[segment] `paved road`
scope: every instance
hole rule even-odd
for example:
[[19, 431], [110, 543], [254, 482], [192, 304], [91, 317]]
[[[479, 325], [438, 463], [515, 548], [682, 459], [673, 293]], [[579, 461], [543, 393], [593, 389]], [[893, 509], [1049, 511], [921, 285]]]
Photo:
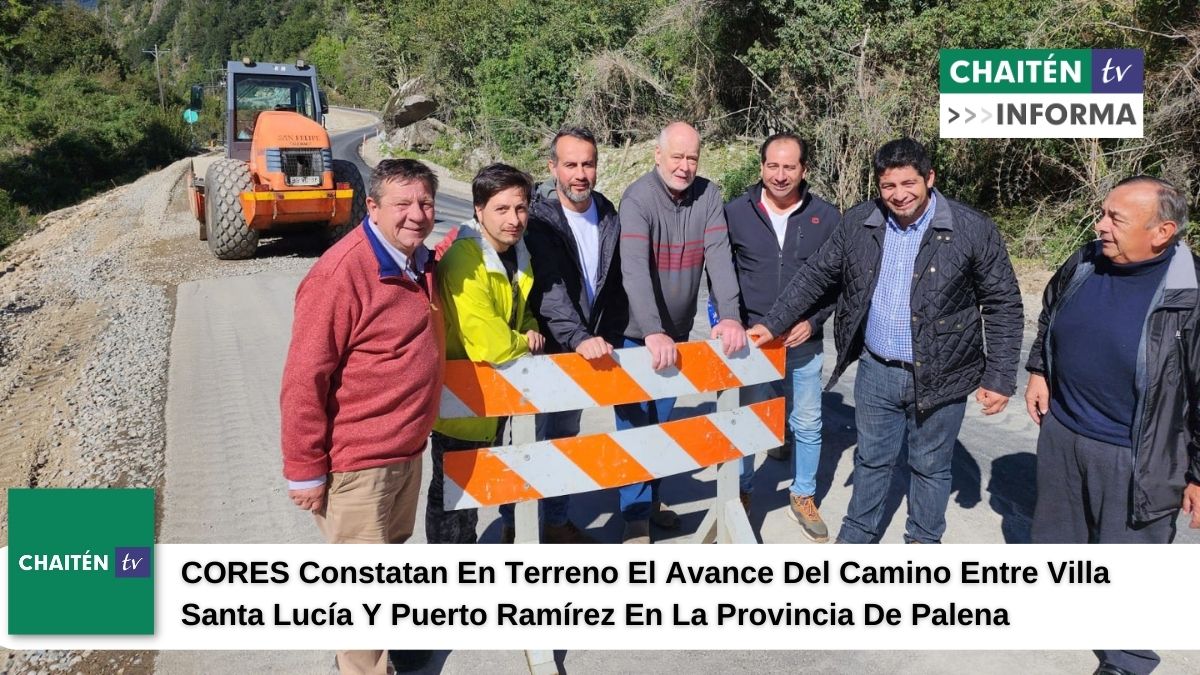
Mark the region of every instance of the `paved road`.
[[[335, 132], [330, 135], [333, 154], [336, 158], [352, 160], [359, 168], [366, 182], [372, 170], [359, 154], [359, 149], [365, 138], [377, 134], [380, 127], [377, 119], [374, 123], [350, 130]], [[443, 235], [451, 226], [472, 218], [472, 206], [469, 200], [443, 192], [437, 195], [436, 201], [437, 223], [435, 227], [435, 235]]]

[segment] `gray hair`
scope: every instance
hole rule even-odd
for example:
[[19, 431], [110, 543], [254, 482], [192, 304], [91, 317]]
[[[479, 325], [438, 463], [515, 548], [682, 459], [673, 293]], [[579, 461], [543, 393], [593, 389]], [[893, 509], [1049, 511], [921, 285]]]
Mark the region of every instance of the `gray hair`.
[[662, 128], [656, 140], [656, 147], [661, 148], [665, 148], [667, 144], [668, 132], [669, 129], [677, 125], [682, 125], [687, 127], [699, 136], [699, 131], [694, 126], [687, 122], [680, 120], [676, 120], [669, 123]]
[[1156, 177], [1145, 175], [1136, 175], [1121, 181], [1113, 188], [1139, 184], [1156, 187], [1157, 209], [1153, 226], [1169, 221], [1176, 223], [1177, 228], [1174, 241], [1178, 241], [1186, 233], [1188, 222], [1188, 205], [1186, 196], [1176, 187], [1172, 183]]

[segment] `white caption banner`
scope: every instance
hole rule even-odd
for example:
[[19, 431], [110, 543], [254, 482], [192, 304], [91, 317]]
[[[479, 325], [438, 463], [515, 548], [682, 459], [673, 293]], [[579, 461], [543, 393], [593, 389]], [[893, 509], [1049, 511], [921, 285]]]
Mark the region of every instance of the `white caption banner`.
[[939, 104], [940, 114], [939, 135], [944, 138], [1143, 138], [1143, 94], [950, 94], [942, 93]]
[[[1196, 643], [1195, 626], [1186, 617], [1189, 574], [1200, 567], [1200, 546], [1056, 546], [1038, 545], [862, 546], [472, 546], [174, 545], [155, 546], [155, 636], [7, 636], [7, 609], [0, 624], [0, 643], [13, 649], [243, 649], [266, 650], [385, 648], [460, 649], [806, 649], [1074, 649], [1117, 648], [1192, 649]], [[445, 569], [447, 583], [304, 583], [300, 575], [338, 574], [343, 567], [376, 569], [380, 564], [415, 578], [418, 569]], [[691, 574], [705, 575], [715, 568], [766, 570], [774, 577], [767, 583], [693, 583]], [[615, 583], [529, 583], [524, 576], [531, 569], [544, 576], [568, 567], [617, 578]], [[864, 583], [868, 576], [885, 567], [891, 575], [948, 575], [948, 583]], [[248, 568], [253, 562], [263, 583], [203, 582], [204, 573], [227, 579], [233, 566]], [[252, 620], [257, 615], [265, 625], [185, 625], [192, 617]], [[495, 583], [463, 583], [459, 567], [466, 565], [480, 578], [484, 567], [495, 570]], [[302, 625], [313, 618], [349, 620], [353, 625]], [[512, 625], [540, 616], [560, 620], [539, 625]], [[633, 569], [646, 581], [653, 565], [654, 583], [631, 583]], [[512, 583], [510, 563], [519, 563], [519, 582]], [[683, 579], [668, 579], [674, 565], [683, 570]], [[587, 625], [609, 615], [612, 625]], [[7, 565], [0, 586], [7, 595]], [[186, 569], [199, 583], [184, 582]], [[377, 608], [372, 625], [367, 608]], [[437, 616], [444, 625], [427, 624]], [[1063, 572], [1057, 584], [1052, 571]]]

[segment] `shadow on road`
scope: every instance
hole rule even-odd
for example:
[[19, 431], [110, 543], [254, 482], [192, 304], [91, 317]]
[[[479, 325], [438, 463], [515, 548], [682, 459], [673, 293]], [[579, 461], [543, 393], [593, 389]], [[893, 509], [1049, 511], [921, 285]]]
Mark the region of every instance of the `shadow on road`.
[[989, 495], [989, 506], [1002, 517], [1001, 527], [1005, 543], [1029, 543], [1031, 521], [1036, 499], [1036, 454], [1028, 452], [1019, 452], [1000, 457], [993, 461], [991, 467], [991, 475], [987, 488]]
[[261, 239], [255, 254], [255, 258], [277, 258], [284, 257], [307, 258], [318, 258], [326, 249], [326, 243], [322, 232], [314, 228], [288, 232], [281, 235], [266, 236]]

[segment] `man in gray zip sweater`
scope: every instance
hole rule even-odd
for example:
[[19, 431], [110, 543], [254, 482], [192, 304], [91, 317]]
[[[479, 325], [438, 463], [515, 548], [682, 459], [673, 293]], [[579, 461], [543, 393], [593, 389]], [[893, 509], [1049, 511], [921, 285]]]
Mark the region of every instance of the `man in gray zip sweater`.
[[[624, 287], [629, 300], [629, 319], [623, 347], [646, 346], [651, 353], [653, 367], [659, 371], [676, 365], [676, 342], [686, 341], [693, 325], [702, 273], [707, 271], [719, 320], [712, 330], [711, 339], [720, 339], [727, 356], [746, 347], [746, 335], [740, 320], [739, 293], [719, 187], [696, 175], [700, 151], [700, 134], [687, 123], [675, 122], [662, 129], [655, 150], [655, 168], [635, 181], [625, 191], [618, 210], [621, 224], [620, 255]], [[625, 526], [625, 543], [649, 543], [649, 521], [652, 515], [661, 527], [678, 527], [678, 519], [668, 511], [659, 512], [658, 479], [620, 488], [620, 504]], [[615, 407], [617, 430], [668, 422], [676, 399], [672, 398]]]

